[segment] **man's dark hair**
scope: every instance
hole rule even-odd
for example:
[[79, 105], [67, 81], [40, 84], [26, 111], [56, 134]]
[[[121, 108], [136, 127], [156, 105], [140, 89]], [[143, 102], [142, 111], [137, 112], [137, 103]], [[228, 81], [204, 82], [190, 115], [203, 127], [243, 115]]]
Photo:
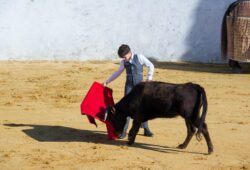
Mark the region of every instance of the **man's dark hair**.
[[119, 47], [118, 52], [118, 54], [120, 58], [122, 58], [131, 51], [129, 46], [125, 44], [123, 44]]

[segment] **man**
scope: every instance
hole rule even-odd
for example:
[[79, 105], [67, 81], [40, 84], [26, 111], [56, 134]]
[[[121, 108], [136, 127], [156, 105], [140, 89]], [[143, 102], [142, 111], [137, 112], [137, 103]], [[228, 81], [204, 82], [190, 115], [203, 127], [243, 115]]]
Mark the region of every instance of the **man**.
[[[140, 54], [133, 54], [131, 51], [129, 46], [125, 44], [124, 44], [119, 47], [118, 52], [118, 56], [123, 60], [121, 60], [119, 69], [112, 74], [103, 84], [105, 86], [110, 83], [118, 77], [119, 77], [124, 70], [126, 70], [125, 96], [126, 95], [130, 92], [135, 85], [142, 81], [143, 81], [143, 66], [146, 66], [148, 70], [147, 79], [145, 80], [149, 81], [152, 80], [154, 69], [154, 65], [144, 56]], [[148, 122], [145, 122], [141, 124], [144, 129], [144, 136], [152, 137], [153, 135], [148, 126]], [[123, 133], [119, 135], [119, 139], [120, 137], [121, 139], [126, 137], [128, 127], [130, 118], [128, 117], [126, 123], [124, 127]]]

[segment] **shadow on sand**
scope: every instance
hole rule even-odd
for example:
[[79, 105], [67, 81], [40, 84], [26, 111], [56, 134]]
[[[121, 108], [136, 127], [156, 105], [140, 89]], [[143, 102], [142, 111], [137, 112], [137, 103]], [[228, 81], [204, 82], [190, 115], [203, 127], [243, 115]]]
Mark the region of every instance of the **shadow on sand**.
[[[174, 62], [161, 62], [155, 61], [153, 62], [155, 67], [161, 69], [179, 70], [181, 71], [200, 72], [212, 73], [229, 74], [233, 74], [231, 68], [227, 65], [229, 64], [207, 64], [203, 63], [187, 62], [178, 62], [180, 63]], [[242, 68], [242, 73], [240, 74], [250, 74], [250, 64], [248, 63], [243, 63], [241, 64]]]
[[[68, 127], [60, 126], [43, 125], [25, 124], [16, 124], [13, 123], [9, 124], [4, 124], [4, 126], [15, 127], [30, 127], [30, 128], [22, 130], [22, 131], [30, 137], [40, 142], [80, 142], [95, 143], [99, 143], [109, 145], [113, 145], [117, 146], [126, 145], [126, 141], [122, 140], [109, 140], [108, 141], [106, 132], [101, 131], [97, 131], [81, 130]], [[175, 154], [180, 153], [184, 153], [197, 154], [206, 155], [206, 153], [192, 152], [164, 146], [150, 144], [140, 143], [136, 142], [136, 143], [131, 146], [131, 147], [135, 147], [159, 152], [168, 153], [173, 153]]]

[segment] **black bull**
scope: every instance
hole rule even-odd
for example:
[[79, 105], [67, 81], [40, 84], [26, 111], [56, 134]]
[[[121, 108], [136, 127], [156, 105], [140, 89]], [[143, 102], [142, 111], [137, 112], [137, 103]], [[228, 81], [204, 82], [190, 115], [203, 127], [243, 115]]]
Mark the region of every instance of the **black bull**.
[[[134, 87], [130, 93], [122, 98], [118, 103], [113, 106], [108, 107], [107, 112], [107, 120], [113, 123], [116, 133], [121, 133], [125, 125], [127, 115], [133, 119], [133, 123], [132, 127], [129, 132], [128, 137], [128, 145], [133, 144], [142, 122], [144, 122], [156, 118], [170, 118], [175, 117], [179, 115], [185, 119], [187, 130], [187, 136], [184, 142], [178, 146], [182, 149], [186, 148], [198, 127], [198, 131], [196, 134], [197, 140], [201, 140], [201, 133], [204, 136], [207, 144], [209, 153], [213, 152], [213, 145], [210, 138], [207, 126], [205, 120], [207, 109], [207, 103], [206, 94], [204, 90], [200, 85], [191, 83], [181, 84], [173, 84], [161, 82], [156, 82], [153, 81], [149, 82], [144, 82], [140, 83]], [[199, 113], [202, 106], [203, 106], [203, 110], [201, 115], [201, 117]]]

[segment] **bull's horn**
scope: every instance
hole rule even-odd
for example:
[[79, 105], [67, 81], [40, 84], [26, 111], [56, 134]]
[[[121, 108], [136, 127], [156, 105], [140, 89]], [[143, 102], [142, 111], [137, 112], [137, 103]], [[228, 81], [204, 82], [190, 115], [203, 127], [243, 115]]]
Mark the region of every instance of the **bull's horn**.
[[108, 107], [105, 112], [104, 119], [104, 121], [106, 121], [108, 116]]

